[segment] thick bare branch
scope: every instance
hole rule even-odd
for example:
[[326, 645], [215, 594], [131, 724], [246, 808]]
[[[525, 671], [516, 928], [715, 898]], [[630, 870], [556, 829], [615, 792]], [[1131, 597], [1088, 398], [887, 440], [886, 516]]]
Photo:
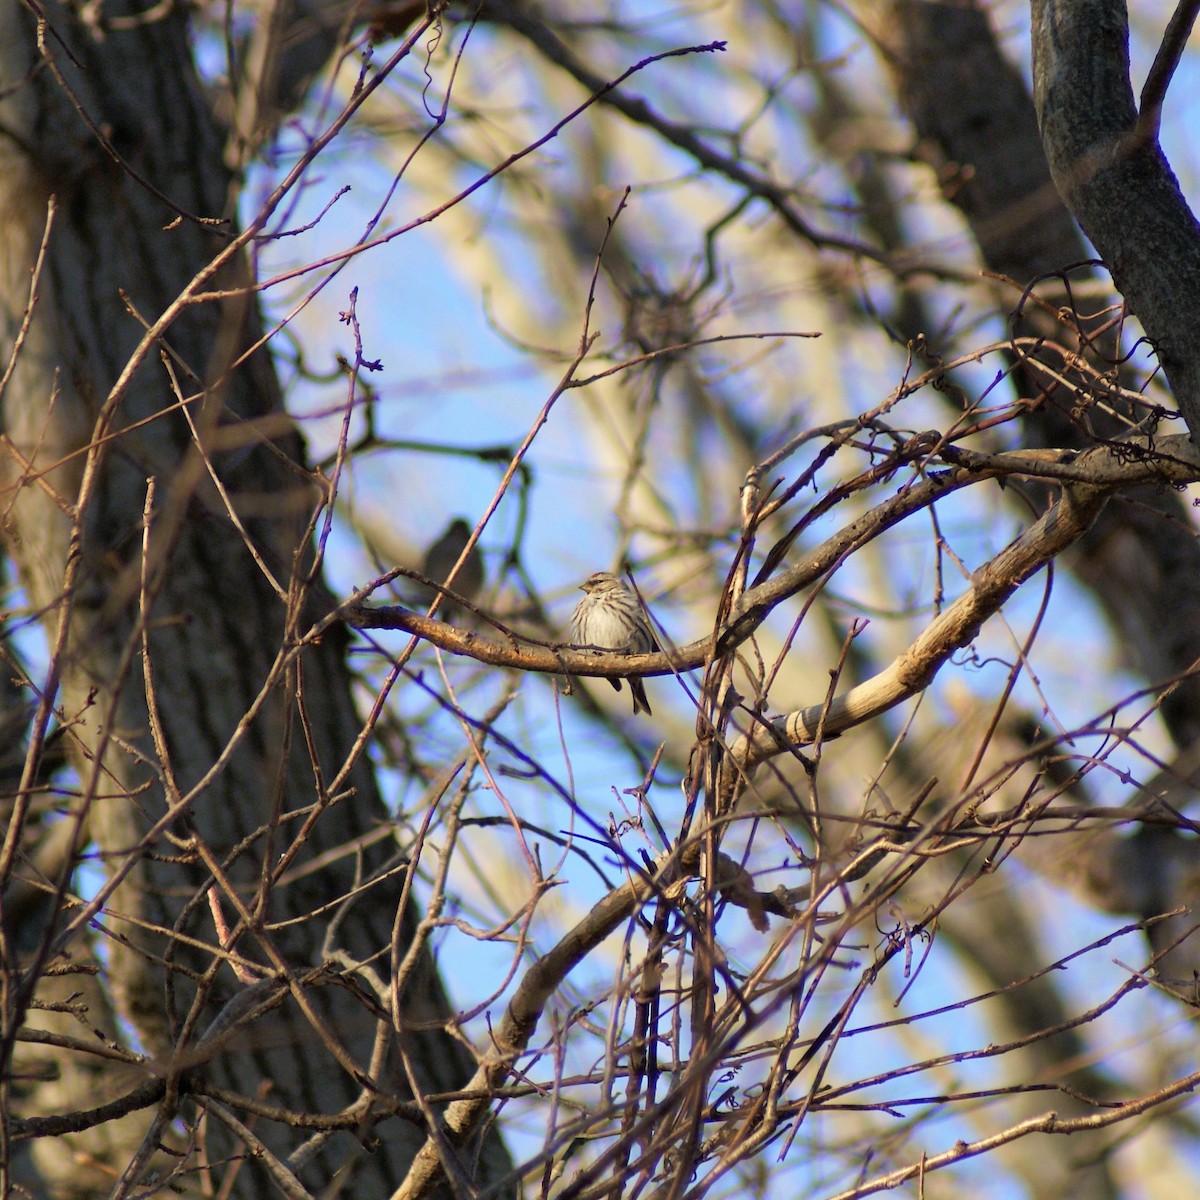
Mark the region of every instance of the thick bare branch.
[[1125, 0], [1032, 0], [1034, 93], [1048, 163], [1060, 194], [1112, 272], [1115, 283], [1150, 337], [1192, 435], [1200, 438], [1200, 352], [1192, 315], [1200, 309], [1200, 228], [1151, 129], [1140, 127], [1129, 73], [1128, 26]]
[[[966, 643], [983, 620], [996, 611], [1021, 582], [1085, 533], [1107, 497], [1125, 488], [1150, 482], [1178, 486], [1200, 478], [1200, 454], [1183, 434], [1154, 439], [1140, 438], [1084, 451], [1016, 451], [993, 455], [952, 448], [943, 453], [953, 465], [935, 471], [872, 509], [769, 580], [745, 591], [716, 640], [722, 652], [728, 652], [750, 637], [777, 604], [808, 587], [884, 531], [954, 491], [984, 481], [1025, 476], [1060, 482], [1073, 498], [1057, 505], [992, 564], [984, 588], [970, 604], [970, 615], [956, 606], [934, 623], [939, 633], [926, 635], [919, 645], [945, 644], [948, 652]], [[631, 655], [579, 651], [564, 645], [537, 645], [513, 635], [506, 643], [453, 627], [398, 606], [371, 606], [355, 599], [321, 621], [310, 636], [317, 637], [338, 618], [355, 627], [402, 629], [446, 650], [492, 665], [534, 672], [615, 679], [634, 673], [653, 676], [694, 669], [706, 662], [713, 644], [708, 637], [665, 652]], [[923, 687], [937, 667], [914, 645], [912, 660], [895, 668], [908, 682], [899, 686], [899, 674], [879, 681], [860, 696], [842, 729], [876, 714]], [[944, 640], [950, 624], [960, 623], [953, 646]], [[807, 727], [804, 718], [798, 717], [797, 732]]]

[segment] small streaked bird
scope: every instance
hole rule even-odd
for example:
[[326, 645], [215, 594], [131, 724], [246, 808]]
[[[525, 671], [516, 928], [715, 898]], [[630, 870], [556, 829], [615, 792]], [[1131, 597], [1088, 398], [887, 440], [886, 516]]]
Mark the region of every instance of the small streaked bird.
[[[618, 576], [607, 572], [596, 572], [587, 578], [581, 586], [584, 596], [574, 611], [570, 633], [572, 645], [629, 653], [649, 653], [659, 649], [658, 641], [635, 595]], [[641, 677], [632, 674], [628, 679], [633, 699], [633, 712], [652, 714]], [[620, 679], [609, 678], [615, 690], [620, 691]]]
[[[452, 520], [444, 531], [429, 547], [424, 557], [421, 570], [424, 575], [435, 583], [444, 584], [472, 534], [472, 525], [466, 520], [458, 516]], [[452, 591], [473, 602], [482, 590], [484, 583], [484, 563], [477, 545], [472, 548], [451, 586]], [[437, 593], [434, 589], [418, 584], [414, 589], [421, 602], [427, 607]], [[447, 598], [438, 609], [445, 619], [452, 619], [459, 609]]]

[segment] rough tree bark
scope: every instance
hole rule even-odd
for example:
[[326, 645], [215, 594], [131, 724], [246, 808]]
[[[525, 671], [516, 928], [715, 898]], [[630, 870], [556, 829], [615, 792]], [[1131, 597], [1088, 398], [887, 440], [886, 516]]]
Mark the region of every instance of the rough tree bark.
[[1193, 6], [1183, 5], [1171, 24], [1143, 92], [1141, 112], [1134, 100], [1129, 74], [1128, 17], [1124, 0], [1033, 0], [1032, 11], [1034, 97], [1047, 161], [1059, 193], [1109, 268], [1117, 287], [1147, 332], [1193, 438], [1200, 437], [1200, 353], [1196, 346], [1194, 314], [1200, 306], [1200, 224], [1189, 208], [1158, 142], [1159, 117], [1166, 89], [1195, 15]]
[[[0, 6], [0, 260], [5, 356], [16, 356], [3, 396], [4, 530], [28, 597], [55, 647], [53, 679], [31, 681], [53, 703], [80, 780], [66, 849], [77, 854], [90, 841], [115, 881], [100, 916], [115, 1016], [135, 1030], [151, 1060], [105, 1072], [69, 1047], [38, 1047], [38, 1064], [90, 1091], [70, 1103], [103, 1103], [145, 1085], [159, 1105], [77, 1136], [78, 1162], [65, 1161], [60, 1144], [17, 1171], [42, 1196], [94, 1195], [110, 1189], [152, 1121], [182, 1118], [203, 1134], [204, 1147], [171, 1161], [143, 1152], [141, 1167], [179, 1170], [174, 1186], [194, 1194], [205, 1186], [247, 1197], [337, 1185], [362, 1198], [391, 1194], [427, 1133], [412, 1096], [405, 1070], [423, 1092], [454, 1091], [474, 1072], [472, 1056], [447, 1029], [450, 1011], [429, 953], [422, 955], [403, 992], [400, 1036], [388, 1016], [386, 947], [410, 942], [418, 913], [401, 905], [404, 867], [370, 768], [354, 746], [359, 732], [340, 635], [302, 644], [305, 631], [326, 606], [309, 525], [324, 497], [285, 414], [254, 300], [240, 254], [211, 269], [237, 233], [224, 139], [196, 75], [183, 8], [47, 6], [41, 26], [17, 0]], [[63, 996], [63, 985], [34, 992], [42, 962], [91, 962], [87, 922], [49, 902], [26, 907], [18, 928], [13, 875], [4, 913], [3, 1076], [25, 1023], [88, 1040], [90, 1023], [118, 1042], [124, 1039], [94, 990], [88, 1016], [33, 1014], [30, 1001]], [[466, 1157], [451, 1173], [495, 1180], [508, 1168], [502, 1146], [487, 1138], [480, 1164]], [[5, 1117], [62, 1111], [61, 1091], [4, 1096]], [[27, 813], [28, 790], [11, 810], [3, 868], [11, 873]], [[11, 1183], [19, 1122], [6, 1126], [3, 1185]], [[324, 1133], [298, 1116], [349, 1112], [355, 1117]], [[223, 1036], [202, 1040], [220, 1012]], [[155, 1127], [179, 1149], [186, 1140]]]

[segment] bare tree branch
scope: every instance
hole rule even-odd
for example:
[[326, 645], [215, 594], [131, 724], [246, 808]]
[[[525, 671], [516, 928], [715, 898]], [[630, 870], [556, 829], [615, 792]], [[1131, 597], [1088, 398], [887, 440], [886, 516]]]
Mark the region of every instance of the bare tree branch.
[[1193, 436], [1200, 436], [1200, 359], [1190, 315], [1200, 307], [1200, 224], [1190, 209], [1156, 139], [1146, 137], [1157, 121], [1142, 129], [1135, 106], [1129, 72], [1127, 17], [1123, 0], [1033, 0], [1034, 95], [1047, 159], [1060, 194], [1110, 269], [1117, 287], [1145, 328]]

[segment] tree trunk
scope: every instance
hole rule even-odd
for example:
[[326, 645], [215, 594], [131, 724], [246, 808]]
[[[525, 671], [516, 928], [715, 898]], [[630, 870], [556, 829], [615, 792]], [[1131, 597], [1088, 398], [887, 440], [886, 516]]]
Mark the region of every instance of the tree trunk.
[[[0, 237], [6, 349], [17, 341], [42, 240], [32, 317], [4, 395], [4, 529], [30, 604], [57, 645], [55, 711], [79, 774], [77, 852], [91, 842], [114, 885], [98, 915], [103, 966], [118, 1017], [134, 1029], [151, 1058], [114, 1092], [166, 1078], [160, 1116], [183, 1119], [197, 1137], [173, 1134], [175, 1186], [199, 1193], [205, 1170], [212, 1190], [257, 1197], [298, 1183], [317, 1192], [337, 1177], [346, 1195], [387, 1196], [427, 1134], [420, 1118], [387, 1116], [410, 1097], [400, 1050], [423, 1091], [452, 1091], [473, 1073], [472, 1057], [446, 1029], [450, 1011], [428, 952], [402, 998], [404, 1037], [391, 1026], [386, 957], [406, 876], [369, 766], [354, 745], [359, 733], [339, 629], [300, 648], [301, 635], [328, 606], [313, 557], [310, 521], [323, 499], [283, 405], [261, 328], [241, 257], [233, 257], [191, 293], [223, 291], [221, 299], [191, 300], [149, 339], [146, 333], [232, 240], [235, 192], [223, 161], [223, 138], [196, 77], [182, 8], [118, 17], [50, 6], [41, 31], [22, 4], [0, 3]], [[89, 958], [88, 922], [61, 904], [23, 945], [6, 921], [3, 1049], [10, 1055], [18, 1026], [46, 1024], [27, 1007], [42, 959]], [[136, 1151], [153, 1108], [118, 1131], [81, 1146], [110, 1184]], [[97, 1180], [82, 1171], [33, 1185], [42, 1195], [96, 1195]], [[496, 1179], [508, 1164], [498, 1140], [488, 1140], [478, 1175]], [[326, 1132], [298, 1117], [354, 1107], [353, 1118]], [[70, 1049], [40, 1047], [65, 1074], [87, 1056]], [[412, 941], [418, 916], [410, 902], [399, 920], [401, 949]], [[19, 1112], [48, 1112], [32, 1086]], [[116, 1040], [121, 1032], [93, 1010], [90, 1020]], [[222, 1037], [201, 1041], [221, 1010]], [[112, 1096], [72, 1097], [78, 1109]], [[19, 803], [9, 833], [21, 833]], [[82, 1020], [73, 1036], [93, 1037]]]

